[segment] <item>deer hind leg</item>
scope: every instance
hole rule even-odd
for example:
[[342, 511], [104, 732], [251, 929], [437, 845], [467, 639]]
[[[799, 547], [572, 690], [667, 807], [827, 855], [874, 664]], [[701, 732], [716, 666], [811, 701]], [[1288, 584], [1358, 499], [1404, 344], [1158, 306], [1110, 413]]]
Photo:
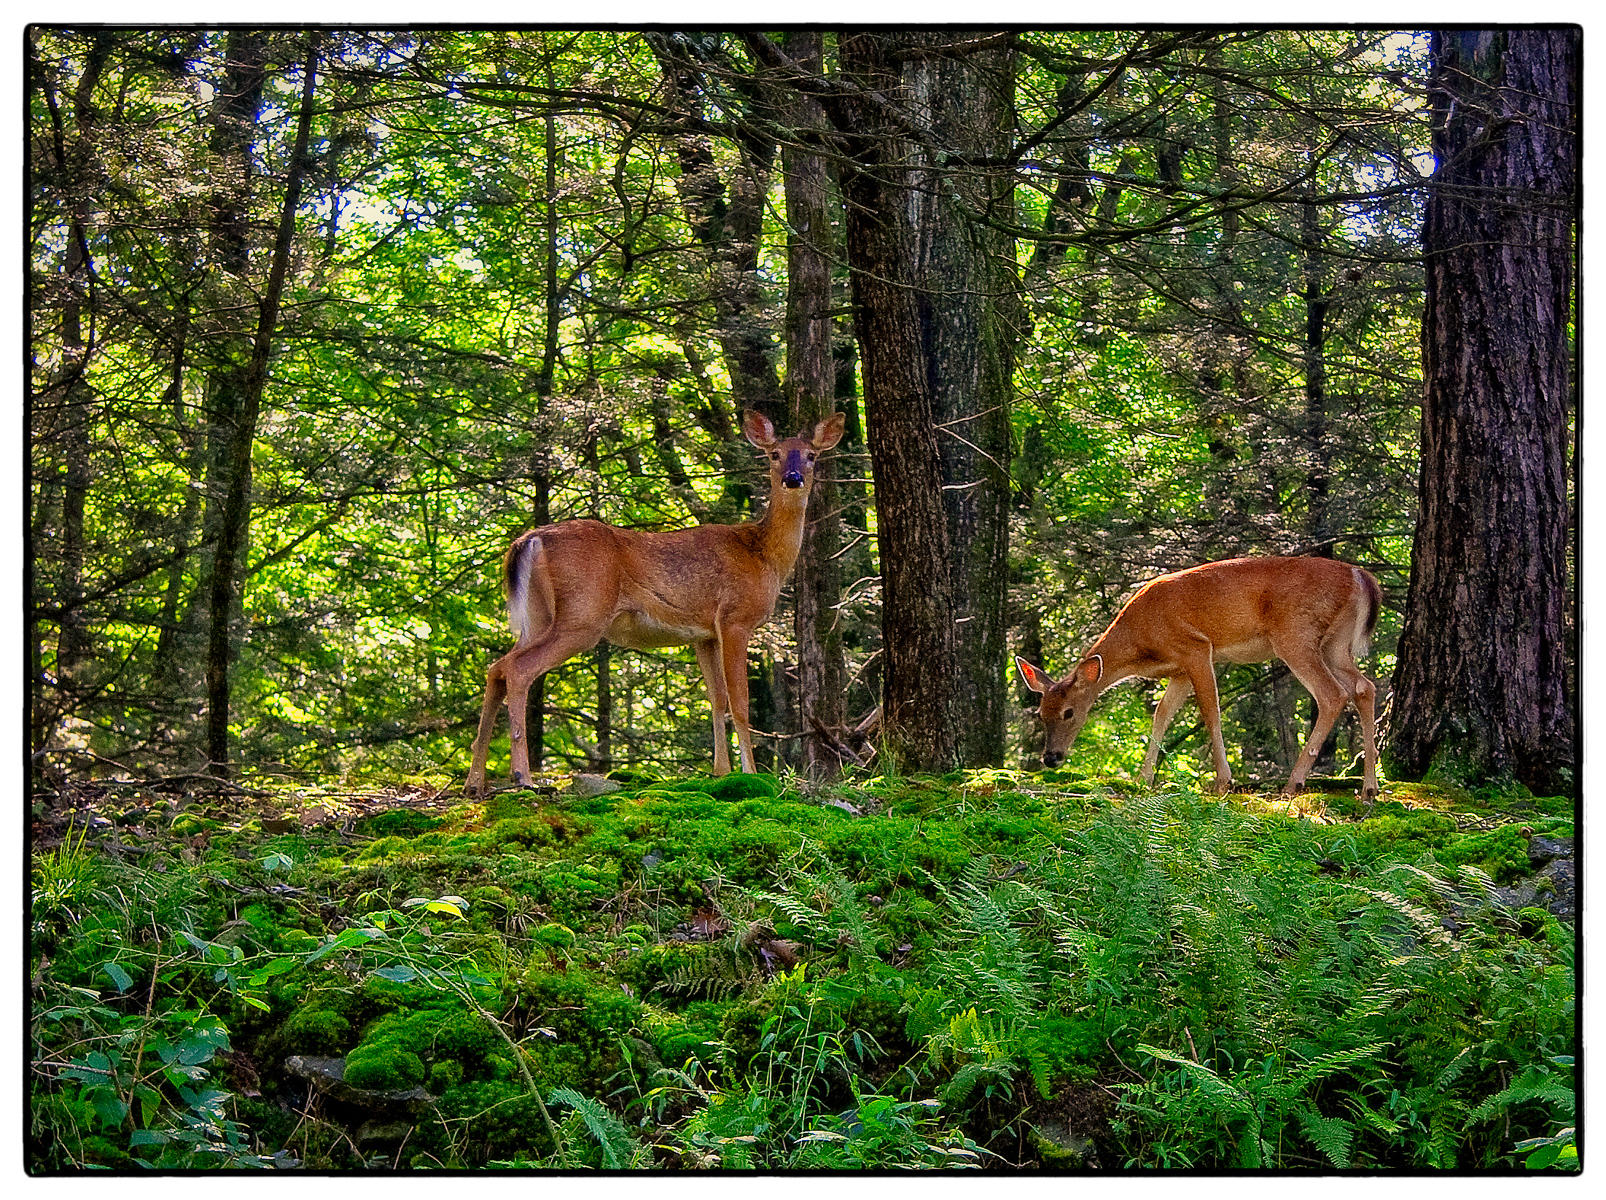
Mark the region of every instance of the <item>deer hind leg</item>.
[[694, 648], [704, 679], [710, 702], [714, 743], [714, 775], [721, 776], [730, 771], [729, 745], [726, 717], [729, 706], [729, 699], [718, 642], [714, 638], [694, 644]]
[[1314, 643], [1301, 641], [1297, 644], [1280, 645], [1274, 643], [1274, 650], [1304, 687], [1311, 693], [1317, 704], [1317, 713], [1309, 736], [1296, 762], [1284, 790], [1291, 795], [1300, 790], [1324, 743], [1350, 700], [1352, 692], [1335, 680], [1328, 661]]
[[1217, 794], [1224, 794], [1231, 790], [1232, 781], [1222, 734], [1218, 694], [1212, 658], [1207, 654], [1184, 667], [1210, 737], [1215, 775], [1215, 790]]
[[752, 630], [732, 625], [724, 625], [716, 621], [716, 629], [730, 714], [736, 729], [741, 768], [746, 773], [756, 773], [753, 755], [749, 719], [749, 687], [747, 671], [747, 647]]
[[526, 727], [528, 693], [535, 680], [573, 656], [593, 647], [601, 639], [595, 631], [569, 630], [553, 626], [527, 647], [516, 649], [498, 663], [506, 663], [506, 699], [509, 715], [511, 754], [511, 775], [515, 784], [523, 785], [531, 781]]
[[465, 792], [472, 796], [482, 796], [486, 791], [486, 761], [497, 718], [507, 691], [506, 672], [511, 653], [496, 660], [489, 669], [477, 734], [473, 744], [472, 765], [465, 786]]
[[1333, 676], [1355, 706], [1360, 719], [1363, 745], [1363, 781], [1360, 799], [1369, 802], [1380, 793], [1376, 770], [1377, 756], [1375, 708], [1377, 687], [1354, 663], [1347, 647], [1340, 645], [1328, 648], [1325, 661]]
[[1193, 691], [1192, 684], [1184, 674], [1170, 678], [1167, 686], [1155, 709], [1149, 743], [1140, 776], [1146, 784], [1152, 784], [1164, 734], [1176, 713]]

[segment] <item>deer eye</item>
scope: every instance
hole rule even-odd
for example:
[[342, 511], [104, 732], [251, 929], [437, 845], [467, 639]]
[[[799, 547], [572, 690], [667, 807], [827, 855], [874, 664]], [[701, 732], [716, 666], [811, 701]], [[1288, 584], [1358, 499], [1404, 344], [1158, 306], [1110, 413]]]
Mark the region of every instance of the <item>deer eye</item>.
[[771, 453], [770, 458], [771, 456], [772, 461], [779, 461], [781, 456], [777, 453]]
[[812, 462], [816, 461], [816, 454], [812, 453], [808, 453], [806, 457], [808, 462]]

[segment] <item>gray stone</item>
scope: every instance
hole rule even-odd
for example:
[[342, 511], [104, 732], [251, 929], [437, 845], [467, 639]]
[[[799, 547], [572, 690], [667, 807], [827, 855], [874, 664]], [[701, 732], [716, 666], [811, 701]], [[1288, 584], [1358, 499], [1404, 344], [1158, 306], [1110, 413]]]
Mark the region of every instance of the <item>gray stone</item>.
[[1554, 860], [1563, 859], [1571, 860], [1574, 856], [1574, 839], [1557, 837], [1535, 836], [1529, 840], [1528, 853], [1531, 865], [1536, 869]]
[[600, 775], [579, 773], [572, 776], [572, 784], [567, 794], [574, 797], [588, 797], [608, 794], [622, 790], [623, 785], [619, 782]]

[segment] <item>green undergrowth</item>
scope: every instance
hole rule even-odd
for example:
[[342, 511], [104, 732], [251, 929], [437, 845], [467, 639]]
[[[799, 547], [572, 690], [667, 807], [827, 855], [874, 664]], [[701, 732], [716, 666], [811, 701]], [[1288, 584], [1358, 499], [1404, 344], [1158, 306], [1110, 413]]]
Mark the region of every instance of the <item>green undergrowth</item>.
[[320, 792], [320, 820], [302, 823], [288, 794], [272, 818], [201, 805], [145, 811], [138, 839], [80, 823], [33, 858], [29, 1167], [36, 1171], [139, 1167], [856, 1169], [899, 1166], [1093, 1168], [1470, 1168], [1574, 1165], [1573, 934], [1543, 908], [1502, 909], [1495, 889], [1526, 874], [1528, 837], [1571, 835], [1572, 804], [1401, 785], [1368, 812], [1339, 790], [1312, 804], [1145, 789], [1071, 774], [992, 771], [815, 786], [761, 775], [673, 780], [621, 772], [622, 791], [586, 798], [514, 790], [480, 801], [344, 815]]

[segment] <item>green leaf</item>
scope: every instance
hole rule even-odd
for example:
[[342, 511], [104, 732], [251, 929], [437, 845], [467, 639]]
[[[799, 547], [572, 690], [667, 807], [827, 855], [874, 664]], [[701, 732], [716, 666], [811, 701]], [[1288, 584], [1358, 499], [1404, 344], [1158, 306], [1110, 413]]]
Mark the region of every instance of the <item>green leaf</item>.
[[418, 977], [418, 972], [412, 967], [405, 965], [376, 968], [371, 974], [392, 982], [402, 983], [411, 981]]
[[142, 1146], [166, 1145], [171, 1139], [168, 1135], [160, 1131], [148, 1129], [137, 1129], [131, 1133], [128, 1144], [130, 1148]]
[[118, 992], [127, 992], [132, 986], [133, 980], [126, 970], [117, 963], [112, 961], [101, 964], [101, 971], [109, 977]]
[[90, 1101], [100, 1119], [109, 1126], [116, 1126], [121, 1124], [128, 1114], [128, 1105], [109, 1087], [101, 1087], [92, 1090], [89, 1096]]
[[1525, 1166], [1531, 1170], [1540, 1170], [1548, 1168], [1554, 1164], [1559, 1156], [1562, 1148], [1554, 1144], [1550, 1144], [1539, 1147], [1525, 1158]]

